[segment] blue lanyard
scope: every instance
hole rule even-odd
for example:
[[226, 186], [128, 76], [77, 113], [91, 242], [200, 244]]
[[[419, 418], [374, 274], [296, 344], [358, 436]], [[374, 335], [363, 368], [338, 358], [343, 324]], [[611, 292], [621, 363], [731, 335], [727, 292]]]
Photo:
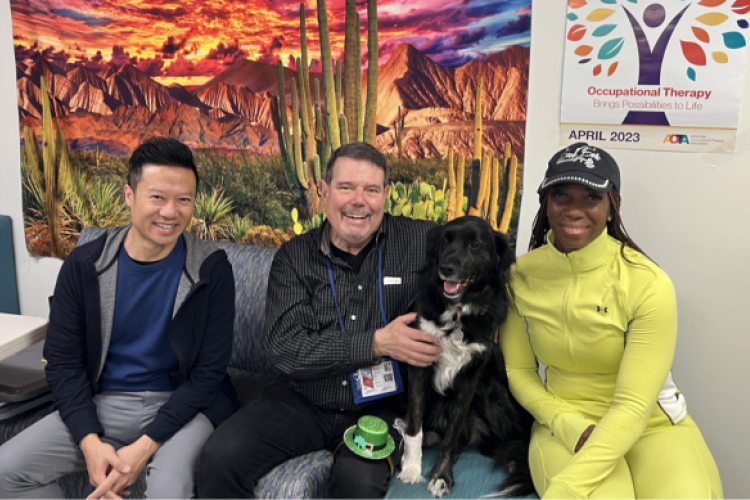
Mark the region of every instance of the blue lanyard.
[[[387, 321], [384, 307], [383, 288], [383, 280], [382, 271], [383, 267], [382, 262], [382, 245], [378, 247], [378, 273], [379, 295], [379, 300], [380, 310], [383, 322], [383, 326], [387, 326]], [[336, 292], [330, 259], [326, 260], [330, 284], [332, 288], [332, 292], [336, 308], [342, 333], [346, 331], [345, 330], [343, 319], [340, 310]]]

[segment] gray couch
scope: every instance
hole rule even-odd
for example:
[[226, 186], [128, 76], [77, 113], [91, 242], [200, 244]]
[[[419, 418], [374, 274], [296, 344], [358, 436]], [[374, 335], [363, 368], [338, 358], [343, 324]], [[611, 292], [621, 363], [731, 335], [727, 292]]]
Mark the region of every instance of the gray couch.
[[[234, 326], [233, 352], [229, 370], [243, 406], [260, 396], [264, 388], [273, 383], [279, 373], [266, 357], [262, 346], [267, 280], [273, 256], [277, 249], [229, 243], [219, 243], [226, 252], [234, 271], [236, 286], [236, 314]], [[260, 498], [326, 498], [333, 458], [329, 451], [320, 451], [293, 459], [275, 468], [260, 481], [256, 488], [256, 496]], [[50, 403], [33, 411], [0, 423], [0, 444], [54, 410]], [[83, 472], [60, 478], [60, 482], [68, 498], [82, 498], [92, 491], [87, 474]], [[103, 228], [86, 228], [81, 235], [77, 245], [85, 244], [103, 233]], [[133, 497], [142, 495], [144, 485], [141, 479], [133, 490]]]

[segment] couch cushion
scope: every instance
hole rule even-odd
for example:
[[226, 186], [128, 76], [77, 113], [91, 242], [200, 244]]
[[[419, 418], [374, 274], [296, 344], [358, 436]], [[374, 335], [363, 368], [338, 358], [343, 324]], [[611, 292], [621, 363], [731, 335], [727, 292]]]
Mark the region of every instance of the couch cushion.
[[[459, 451], [457, 462], [454, 466], [454, 478], [455, 484], [452, 492], [445, 498], [480, 498], [485, 495], [497, 493], [500, 485], [508, 473], [505, 468], [496, 468], [492, 458], [480, 454], [476, 447], [467, 447]], [[412, 484], [403, 483], [396, 475], [391, 482], [385, 498], [398, 499], [435, 499], [427, 488], [428, 482]], [[427, 479], [437, 457], [440, 445], [434, 445], [423, 449], [422, 470], [422, 476]], [[527, 498], [538, 498], [535, 494]]]

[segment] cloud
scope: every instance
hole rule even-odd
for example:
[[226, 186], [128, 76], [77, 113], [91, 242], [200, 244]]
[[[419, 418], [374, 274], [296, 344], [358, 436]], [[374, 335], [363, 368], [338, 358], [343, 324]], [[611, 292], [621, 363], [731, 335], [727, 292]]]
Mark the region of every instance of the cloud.
[[284, 35], [278, 35], [273, 37], [269, 43], [262, 45], [258, 53], [257, 61], [260, 62], [270, 64], [275, 64], [279, 60], [279, 56], [275, 54], [275, 51], [284, 47]]
[[23, 61], [28, 59], [35, 60], [39, 56], [38, 47], [38, 43], [35, 41], [31, 47], [27, 47], [23, 45], [19, 44], [14, 46], [15, 52], [15, 57], [16, 61]]
[[483, 27], [479, 29], [472, 32], [465, 30], [454, 34], [451, 41], [454, 46], [463, 47], [473, 45], [480, 41], [485, 37], [487, 33], [487, 27]]
[[184, 47], [188, 40], [186, 38], [178, 42], [176, 41], [174, 36], [168, 36], [167, 41], [165, 41], [160, 50], [162, 52], [164, 59], [172, 59], [175, 53]]
[[130, 57], [129, 53], [125, 51], [124, 47], [116, 45], [112, 47], [112, 54], [110, 62], [119, 66], [125, 65], [130, 62]]
[[91, 27], [102, 27], [107, 26], [115, 22], [115, 20], [104, 17], [95, 17], [69, 8], [57, 9], [53, 8], [49, 10], [58, 16], [82, 22]]
[[211, 49], [206, 59], [211, 59], [222, 60], [225, 65], [230, 65], [242, 58], [247, 57], [247, 52], [241, 48], [239, 42], [235, 39], [233, 43], [226, 45], [222, 42], [219, 43], [215, 49]]
[[511, 36], [529, 32], [531, 28], [531, 20], [530, 13], [527, 13], [520, 16], [516, 19], [510, 21], [498, 29], [495, 34], [498, 37]]
[[145, 58], [139, 59], [138, 63], [136, 64], [136, 68], [148, 76], [153, 77], [161, 76], [165, 61], [162, 57], [157, 56], [156, 58]]
[[46, 61], [52, 61], [60, 63], [66, 63], [70, 56], [63, 50], [55, 52], [53, 47], [51, 46], [42, 51], [42, 55]]

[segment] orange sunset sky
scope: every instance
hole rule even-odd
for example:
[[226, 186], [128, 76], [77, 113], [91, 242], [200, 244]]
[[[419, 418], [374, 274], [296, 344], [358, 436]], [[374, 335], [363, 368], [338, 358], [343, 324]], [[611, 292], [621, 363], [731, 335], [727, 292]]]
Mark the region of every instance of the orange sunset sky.
[[[163, 84], [199, 85], [243, 58], [274, 64], [280, 59], [287, 65], [294, 67], [293, 58], [299, 56], [299, 2], [280, 0], [11, 0], [15, 50], [17, 61], [32, 61], [41, 51], [48, 60], [81, 64], [96, 71], [111, 63], [120, 65], [129, 63]], [[383, 0], [378, 2], [380, 64], [384, 64], [400, 43], [410, 43], [441, 64], [454, 67], [517, 44], [528, 46], [530, 38], [530, 0], [467, 0], [445, 1], [415, 0]], [[344, 0], [329, 1], [327, 7], [334, 58], [343, 58], [344, 30]], [[316, 0], [306, 0], [307, 28], [311, 58], [317, 58], [319, 54]], [[366, 65], [367, 13], [366, 0], [357, 0], [358, 10], [361, 18], [363, 65]]]

